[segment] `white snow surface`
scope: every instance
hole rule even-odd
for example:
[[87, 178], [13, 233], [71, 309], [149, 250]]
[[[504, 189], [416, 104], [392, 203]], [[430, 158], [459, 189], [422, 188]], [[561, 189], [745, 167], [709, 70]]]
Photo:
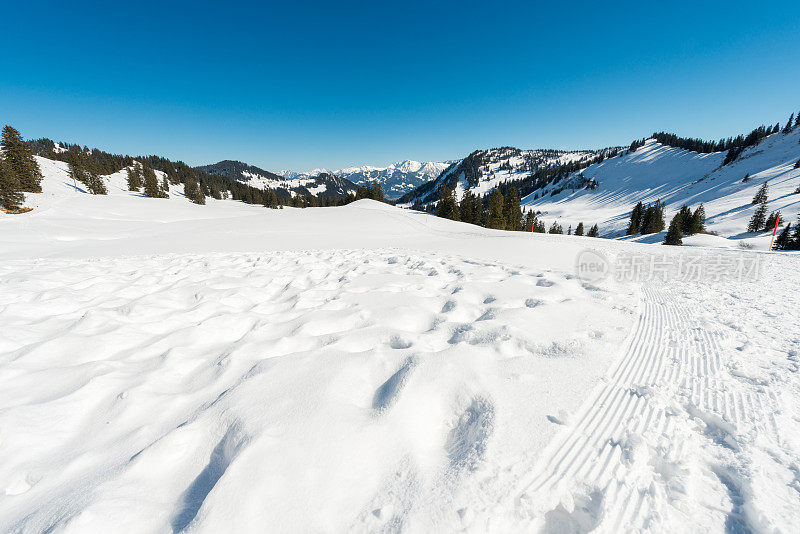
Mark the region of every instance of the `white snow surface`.
[[751, 281], [583, 282], [574, 273], [577, 256], [587, 248], [614, 260], [627, 254], [685, 254], [685, 249], [591, 238], [493, 231], [364, 200], [345, 207], [273, 210], [224, 200], [194, 206], [176, 188], [167, 199], [150, 199], [125, 190], [124, 171], [107, 177], [109, 196], [93, 196], [73, 189], [62, 163], [40, 159], [44, 193], [28, 195], [29, 214], [0, 216], [0, 531], [6, 532], [609, 532], [793, 532], [800, 523], [800, 400], [799, 255], [702, 249], [726, 257], [743, 254], [762, 259], [761, 277]]
[[[768, 247], [772, 232], [746, 234], [748, 223], [757, 207], [750, 202], [757, 190], [767, 181], [769, 192], [768, 211], [781, 211], [783, 221], [795, 223], [800, 212], [800, 171], [793, 166], [800, 158], [800, 128], [795, 127], [790, 133], [779, 132], [766, 137], [758, 145], [748, 148], [732, 163], [721, 167], [725, 152], [702, 154], [663, 145], [651, 139], [634, 152], [607, 159], [581, 171], [585, 179], [595, 179], [600, 185], [594, 190], [568, 188], [554, 196], [546, 194], [534, 200], [533, 194], [523, 199], [523, 205], [543, 212], [542, 218], [548, 223], [556, 219], [565, 229], [582, 221], [586, 225], [599, 224], [602, 236], [624, 236], [633, 206], [639, 201], [646, 203], [661, 200], [666, 203], [666, 224], [685, 203], [693, 209], [703, 203], [707, 217], [707, 230], [732, 239], [733, 243], [717, 240], [718, 246], [737, 246], [740, 241], [764, 249]], [[638, 239], [661, 242], [665, 238], [662, 233]], [[556, 184], [547, 188], [552, 190], [567, 184]], [[578, 178], [575, 172], [567, 182]], [[749, 180], [742, 182], [748, 173]]]

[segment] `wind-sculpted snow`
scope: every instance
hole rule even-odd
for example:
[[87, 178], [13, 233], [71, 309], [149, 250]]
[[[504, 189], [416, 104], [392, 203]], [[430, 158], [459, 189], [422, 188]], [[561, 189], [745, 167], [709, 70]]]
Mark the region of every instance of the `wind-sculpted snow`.
[[[632, 310], [616, 309], [570, 276], [423, 252], [336, 250], [253, 253], [149, 256], [110, 259], [9, 261], [0, 266], [0, 340], [0, 531], [140, 532], [201, 531], [379, 530], [401, 524], [424, 529], [447, 525], [462, 512], [450, 508], [453, 498], [491, 470], [500, 459], [517, 456], [557, 432], [544, 416], [554, 403], [536, 403], [533, 399], [550, 399], [565, 410], [577, 408], [581, 395], [561, 393], [576, 383], [591, 388], [609, 363], [612, 345], [624, 335]], [[554, 357], [552, 324], [578, 319], [571, 334], [572, 348]], [[621, 327], [598, 340], [583, 321], [586, 316]]]

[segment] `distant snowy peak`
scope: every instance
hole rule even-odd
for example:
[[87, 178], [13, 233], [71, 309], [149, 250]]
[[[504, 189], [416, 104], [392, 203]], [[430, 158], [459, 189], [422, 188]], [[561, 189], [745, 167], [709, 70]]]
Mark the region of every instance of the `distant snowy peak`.
[[411, 160], [406, 160], [383, 167], [368, 165], [348, 167], [333, 171], [318, 169], [308, 172], [299, 172], [286, 170], [276, 173], [286, 179], [304, 179], [322, 173], [329, 173], [360, 185], [376, 181], [381, 184], [385, 195], [388, 199], [395, 199], [411, 191], [420, 185], [436, 178], [449, 166], [451, 162], [422, 162]]
[[356, 192], [357, 186], [350, 181], [331, 174], [324, 170], [319, 169], [307, 174], [283, 172], [277, 174], [237, 161], [227, 160], [214, 164], [197, 167], [201, 171], [211, 174], [224, 176], [260, 189], [270, 189], [283, 197], [300, 195], [306, 196], [342, 198], [348, 194]]

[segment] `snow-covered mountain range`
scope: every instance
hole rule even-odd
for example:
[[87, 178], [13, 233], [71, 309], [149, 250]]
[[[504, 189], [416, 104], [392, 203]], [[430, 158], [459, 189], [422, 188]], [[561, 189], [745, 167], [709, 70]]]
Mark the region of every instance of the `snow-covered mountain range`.
[[[443, 186], [453, 189], [460, 200], [466, 190], [482, 197], [499, 186], [502, 190], [517, 187], [524, 208], [542, 212], [541, 216], [547, 223], [558, 222], [565, 230], [581, 222], [599, 225], [601, 235], [612, 238], [624, 235], [631, 209], [639, 201], [646, 203], [659, 200], [665, 202], [667, 222], [683, 204], [693, 207], [704, 204], [709, 230], [724, 236], [744, 238], [748, 221], [756, 207], [751, 201], [757, 190], [765, 181], [769, 185], [769, 211], [780, 211], [784, 221], [795, 221], [800, 209], [800, 168], [794, 167], [800, 158], [800, 125], [790, 129], [773, 133], [744, 150], [732, 161], [725, 164], [726, 152], [700, 153], [662, 144], [652, 137], [634, 149], [617, 147], [594, 151], [567, 152], [510, 148], [480, 150], [453, 164], [435, 180], [422, 185], [399, 199], [401, 205], [431, 206], [437, 202]], [[663, 240], [663, 234], [655, 238]]]
[[224, 176], [260, 189], [271, 189], [275, 191], [281, 196], [305, 196], [343, 198], [348, 194], [356, 192], [358, 186], [349, 180], [322, 170], [304, 175], [288, 176], [276, 174], [242, 162], [229, 160], [225, 160], [214, 164], [202, 166], [195, 168], [209, 174]]
[[324, 172], [349, 180], [354, 183], [360, 185], [376, 181], [380, 183], [387, 199], [394, 200], [411, 191], [423, 184], [438, 177], [452, 162], [422, 162], [410, 160], [406, 160], [383, 167], [367, 165], [357, 167], [349, 167], [332, 171], [318, 169], [308, 172], [300, 172], [284, 170], [276, 173], [288, 179], [306, 179]]

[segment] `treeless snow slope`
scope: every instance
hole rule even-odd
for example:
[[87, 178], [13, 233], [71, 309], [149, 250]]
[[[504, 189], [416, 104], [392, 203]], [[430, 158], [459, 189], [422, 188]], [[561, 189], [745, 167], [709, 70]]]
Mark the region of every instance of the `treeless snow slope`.
[[167, 200], [138, 198], [119, 185], [108, 197], [92, 197], [69, 189], [58, 163], [45, 164], [44, 194], [30, 196], [33, 213], [0, 218], [0, 526], [2, 532], [168, 532], [515, 531], [724, 530], [788, 531], [799, 521], [798, 334], [791, 310], [797, 309], [797, 255], [767, 254], [762, 280], [739, 283], [582, 282], [574, 273], [576, 256], [587, 247], [610, 259], [663, 247], [577, 237], [497, 232], [364, 201], [342, 208], [270, 210], [222, 200], [197, 207], [175, 192]]

